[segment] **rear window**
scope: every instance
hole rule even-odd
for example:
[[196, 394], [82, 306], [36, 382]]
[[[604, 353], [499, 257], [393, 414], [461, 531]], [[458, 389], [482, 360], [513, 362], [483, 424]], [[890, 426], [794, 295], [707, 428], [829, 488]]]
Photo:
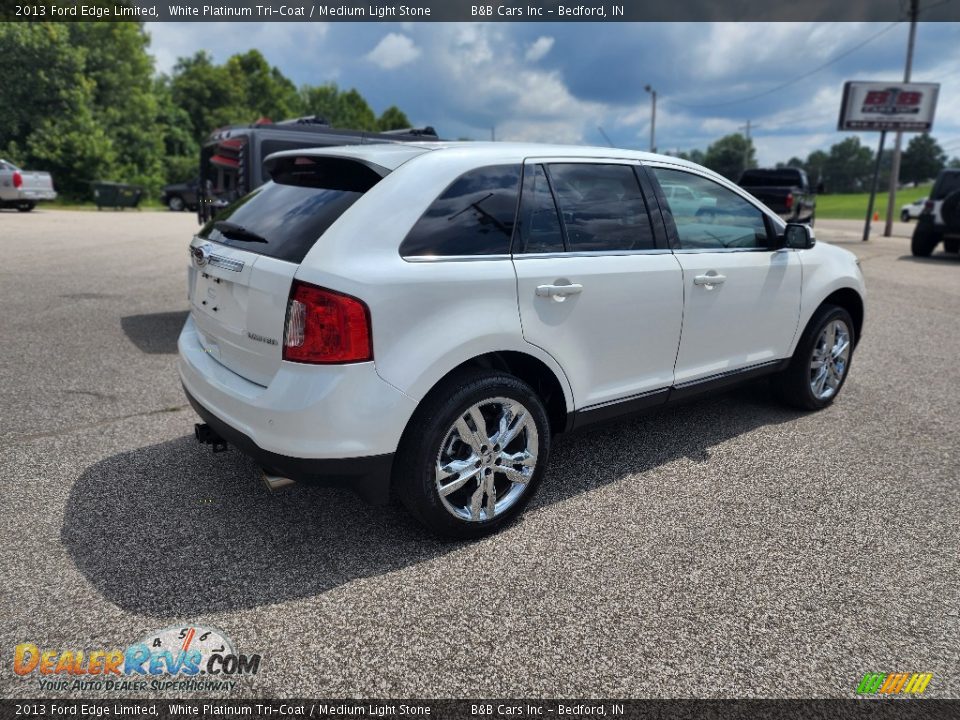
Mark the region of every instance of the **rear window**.
[[960, 172], [944, 172], [937, 181], [931, 196], [931, 200], [942, 200], [952, 193], [956, 191], [960, 190]]
[[751, 171], [746, 171], [742, 176], [738, 184], [742, 187], [783, 186], [796, 186], [802, 184], [800, 171], [796, 170], [755, 170]]
[[274, 168], [273, 176], [276, 180], [258, 188], [219, 213], [201, 229], [198, 236], [218, 243], [286, 261], [299, 263], [328, 228], [371, 187], [382, 178], [378, 173], [360, 163], [334, 158], [312, 158], [308, 156], [287, 158]]

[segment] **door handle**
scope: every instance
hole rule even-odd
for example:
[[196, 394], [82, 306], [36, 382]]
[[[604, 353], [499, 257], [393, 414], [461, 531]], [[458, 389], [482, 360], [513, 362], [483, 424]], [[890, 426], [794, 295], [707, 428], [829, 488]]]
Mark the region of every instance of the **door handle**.
[[714, 273], [714, 274], [699, 275], [694, 277], [694, 284], [702, 286], [710, 286], [723, 284], [726, 280], [726, 276]]
[[563, 301], [567, 296], [579, 294], [584, 290], [582, 284], [568, 284], [566, 285], [541, 285], [536, 287], [536, 295], [540, 297], [550, 297], [557, 301]]

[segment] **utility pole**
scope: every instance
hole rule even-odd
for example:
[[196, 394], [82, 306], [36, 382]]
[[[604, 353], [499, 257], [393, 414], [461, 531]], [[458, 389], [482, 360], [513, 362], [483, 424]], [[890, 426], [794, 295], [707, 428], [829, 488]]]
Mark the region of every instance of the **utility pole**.
[[[892, 227], [895, 209], [901, 161], [902, 132], [898, 131], [896, 135], [891, 168], [889, 192], [884, 233], [884, 237], [890, 237], [892, 233]], [[909, 82], [911, 78], [913, 57], [919, 8], [919, 0], [910, 0], [910, 25], [907, 52], [904, 75], [904, 83]]]
[[746, 141], [743, 160], [744, 170], [749, 169], [749, 153], [751, 137], [751, 129], [752, 125], [751, 120], [748, 119], [745, 125], [737, 127], [740, 130], [744, 130], [744, 136]]
[[650, 141], [650, 152], [655, 154], [656, 150], [655, 133], [656, 117], [657, 92], [649, 84], [645, 86], [645, 90], [651, 94], [651, 118]]

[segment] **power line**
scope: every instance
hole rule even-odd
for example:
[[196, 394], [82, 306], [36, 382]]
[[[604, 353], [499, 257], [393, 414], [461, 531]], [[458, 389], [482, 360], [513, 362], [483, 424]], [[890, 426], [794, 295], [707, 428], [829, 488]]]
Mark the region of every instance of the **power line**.
[[877, 39], [902, 23], [902, 19], [890, 24], [875, 34], [813, 69], [791, 79], [775, 87], [762, 92], [735, 100], [709, 104], [696, 104], [692, 105], [670, 100], [672, 104], [691, 109], [704, 109], [731, 106], [764, 97], [784, 89], [825, 69]]

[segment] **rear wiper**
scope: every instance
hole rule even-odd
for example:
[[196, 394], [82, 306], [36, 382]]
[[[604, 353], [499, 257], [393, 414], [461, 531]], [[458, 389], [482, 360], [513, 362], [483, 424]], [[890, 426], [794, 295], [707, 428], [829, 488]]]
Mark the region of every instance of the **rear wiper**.
[[239, 225], [226, 221], [218, 221], [214, 223], [214, 229], [218, 230], [224, 236], [238, 240], [252, 242], [268, 243], [267, 239]]

